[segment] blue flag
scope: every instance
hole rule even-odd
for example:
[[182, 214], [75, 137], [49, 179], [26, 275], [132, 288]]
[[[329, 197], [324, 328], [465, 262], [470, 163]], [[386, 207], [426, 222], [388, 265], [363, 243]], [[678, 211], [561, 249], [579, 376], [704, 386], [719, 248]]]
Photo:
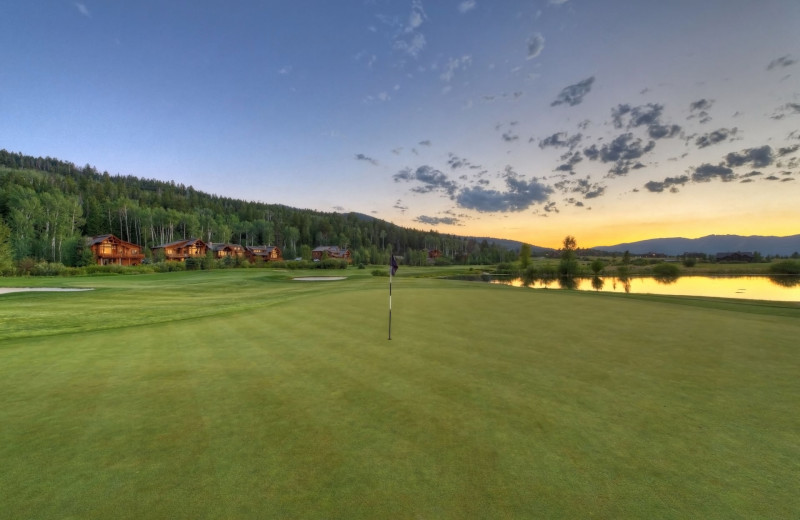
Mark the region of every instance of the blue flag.
[[394, 256], [393, 254], [390, 261], [391, 275], [394, 276], [398, 268], [398, 265]]

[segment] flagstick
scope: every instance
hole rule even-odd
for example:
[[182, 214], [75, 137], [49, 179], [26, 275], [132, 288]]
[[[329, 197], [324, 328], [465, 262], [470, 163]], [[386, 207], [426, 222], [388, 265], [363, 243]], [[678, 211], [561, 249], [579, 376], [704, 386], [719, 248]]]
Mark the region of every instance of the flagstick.
[[391, 340], [391, 328], [392, 308], [392, 272], [391, 274], [392, 269], [390, 265], [390, 272], [389, 295], [389, 332], [388, 339]]

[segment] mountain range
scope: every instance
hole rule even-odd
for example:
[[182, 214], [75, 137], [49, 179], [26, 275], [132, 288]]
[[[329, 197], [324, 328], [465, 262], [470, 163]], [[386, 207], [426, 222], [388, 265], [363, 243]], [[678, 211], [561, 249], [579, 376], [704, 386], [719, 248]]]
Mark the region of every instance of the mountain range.
[[782, 237], [772, 236], [710, 235], [693, 239], [677, 237], [671, 238], [659, 238], [605, 246], [596, 246], [591, 249], [613, 252], [623, 252], [627, 250], [632, 254], [661, 253], [672, 256], [687, 253], [698, 253], [713, 254], [725, 252], [758, 252], [763, 256], [788, 256], [800, 251], [800, 234]]

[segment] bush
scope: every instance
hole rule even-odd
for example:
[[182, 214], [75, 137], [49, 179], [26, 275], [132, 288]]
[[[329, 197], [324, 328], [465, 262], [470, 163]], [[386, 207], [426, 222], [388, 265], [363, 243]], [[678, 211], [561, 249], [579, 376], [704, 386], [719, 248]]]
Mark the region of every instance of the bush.
[[674, 282], [680, 275], [680, 269], [678, 265], [671, 263], [662, 262], [654, 266], [652, 270], [654, 278], [658, 281], [669, 283], [670, 282]]
[[388, 277], [389, 273], [388, 269], [375, 269], [371, 271], [372, 276], [383, 277]]
[[696, 265], [697, 259], [694, 257], [685, 257], [683, 261], [683, 265], [688, 268], [694, 267]]
[[770, 265], [769, 270], [772, 274], [777, 274], [800, 275], [800, 261], [792, 260], [787, 260], [785, 261], [778, 262]]
[[31, 275], [36, 276], [57, 276], [61, 274], [66, 268], [63, 264], [57, 263], [39, 262], [33, 266], [33, 268], [30, 273]]

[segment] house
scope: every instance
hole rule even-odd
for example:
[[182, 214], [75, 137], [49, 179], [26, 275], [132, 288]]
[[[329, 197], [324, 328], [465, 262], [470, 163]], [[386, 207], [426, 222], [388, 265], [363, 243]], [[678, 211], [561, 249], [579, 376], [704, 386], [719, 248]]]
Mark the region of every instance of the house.
[[755, 259], [754, 253], [750, 252], [735, 252], [716, 253], [716, 262], [753, 262]]
[[187, 240], [181, 240], [169, 243], [150, 247], [155, 255], [163, 251], [165, 261], [183, 261], [189, 258], [200, 258], [205, 257], [209, 249], [208, 245], [200, 239], [191, 238]]
[[142, 251], [141, 246], [120, 239], [112, 234], [106, 234], [87, 238], [87, 245], [91, 250], [97, 265], [109, 265], [114, 264], [126, 266], [131, 266], [140, 265], [145, 256]]
[[260, 246], [247, 246], [245, 249], [245, 253], [249, 261], [253, 263], [260, 259], [266, 262], [269, 261], [282, 261], [283, 259], [281, 250], [276, 246], [258, 245]]
[[341, 249], [337, 246], [319, 246], [312, 250], [312, 261], [321, 261], [327, 254], [327, 258], [336, 259], [342, 259], [351, 262], [351, 252], [347, 249]]
[[209, 243], [208, 246], [209, 250], [213, 251], [214, 257], [218, 259], [242, 257], [246, 254], [244, 247], [238, 244], [216, 243], [218, 244]]
[[442, 254], [440, 250], [436, 249], [431, 249], [429, 250], [425, 250], [427, 254], [427, 263], [431, 264], [435, 263], [436, 259], [442, 256]]

